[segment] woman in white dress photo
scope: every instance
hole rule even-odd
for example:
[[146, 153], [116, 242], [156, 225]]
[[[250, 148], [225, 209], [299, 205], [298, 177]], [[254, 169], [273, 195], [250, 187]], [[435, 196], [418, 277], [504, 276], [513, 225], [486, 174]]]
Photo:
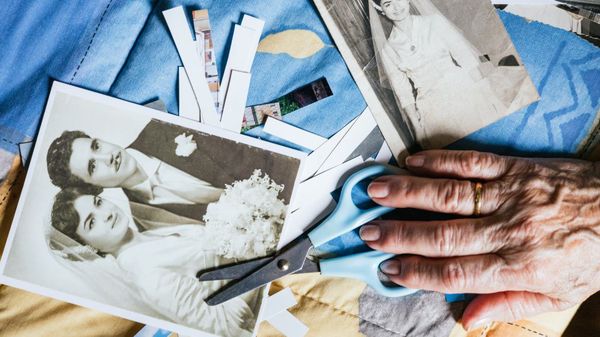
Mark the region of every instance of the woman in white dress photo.
[[[496, 120], [502, 116], [506, 108], [497, 97], [482, 73], [483, 65], [492, 66], [486, 61], [453, 24], [441, 14], [429, 0], [371, 0], [371, 26], [376, 54], [382, 83], [393, 90], [398, 105], [405, 114], [404, 119], [415, 138], [423, 148], [429, 148], [448, 144], [447, 140], [459, 135], [468, 133], [469, 124]], [[384, 27], [392, 23], [391, 32], [387, 36]]]
[[209, 306], [203, 301], [207, 296], [224, 285], [224, 281], [199, 282], [195, 276], [198, 271], [234, 262], [221, 256], [214, 246], [214, 236], [201, 224], [177, 225], [148, 230], [140, 233], [132, 223], [133, 219], [130, 214], [114, 203], [98, 195], [82, 193], [76, 189], [69, 188], [59, 192], [52, 207], [51, 224], [53, 228], [83, 246], [91, 247], [100, 258], [114, 258], [125, 279], [137, 292], [137, 296], [153, 310], [165, 318], [180, 324], [223, 336], [251, 336], [255, 323], [260, 291], [251, 292], [216, 306]]

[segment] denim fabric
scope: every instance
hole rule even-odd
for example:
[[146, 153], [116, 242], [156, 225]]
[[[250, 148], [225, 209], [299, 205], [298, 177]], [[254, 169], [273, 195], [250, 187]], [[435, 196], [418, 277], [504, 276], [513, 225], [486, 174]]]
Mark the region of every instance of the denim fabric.
[[52, 79], [77, 85], [101, 92], [106, 92], [117, 76], [146, 19], [152, 5], [151, 1], [130, 1], [108, 0], [86, 1], [12, 1], [4, 0], [0, 5], [2, 17], [0, 24], [0, 65], [0, 129], [2, 133], [0, 147], [14, 153], [18, 153], [18, 143], [34, 138], [36, 133]]
[[[243, 14], [253, 15], [266, 21], [262, 37], [289, 29], [305, 29], [316, 33], [326, 46], [309, 58], [297, 59], [285, 54], [258, 53], [253, 64], [251, 84], [248, 101], [248, 105], [270, 102], [299, 87], [323, 76], [327, 78], [334, 95], [285, 116], [285, 121], [326, 137], [330, 136], [363, 111], [366, 105], [346, 67], [344, 62], [329, 36], [316, 11], [309, 0], [295, 1], [279, 1], [232, 0], [226, 1], [162, 1], [152, 12], [120, 75], [111, 88], [110, 94], [133, 102], [142, 103], [158, 98], [165, 102], [169, 112], [177, 114], [177, 68], [181, 63], [168, 32], [161, 11], [182, 4], [189, 11], [200, 8], [209, 8], [212, 34], [219, 69], [222, 77], [234, 24], [239, 23]], [[276, 139], [263, 133], [258, 128], [251, 131], [251, 135], [270, 140]]]

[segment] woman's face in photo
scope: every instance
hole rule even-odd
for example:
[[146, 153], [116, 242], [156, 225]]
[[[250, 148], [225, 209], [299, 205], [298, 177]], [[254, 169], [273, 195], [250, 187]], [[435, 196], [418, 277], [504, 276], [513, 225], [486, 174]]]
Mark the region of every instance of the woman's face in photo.
[[386, 17], [393, 21], [400, 21], [406, 19], [410, 14], [410, 5], [409, 0], [381, 0], [381, 7], [383, 12]]
[[76, 232], [83, 240], [87, 244], [103, 252], [111, 252], [116, 250], [123, 240], [127, 232], [129, 220], [121, 209], [111, 202], [98, 196], [90, 195], [83, 195], [74, 200], [74, 207], [78, 214], [80, 219]]

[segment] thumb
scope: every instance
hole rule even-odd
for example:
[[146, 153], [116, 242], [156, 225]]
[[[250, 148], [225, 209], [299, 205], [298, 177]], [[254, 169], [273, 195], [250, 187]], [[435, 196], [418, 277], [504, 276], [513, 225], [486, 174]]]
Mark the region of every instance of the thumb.
[[560, 310], [562, 306], [560, 301], [544, 295], [536, 293], [521, 291], [509, 291], [505, 292], [479, 295], [469, 303], [463, 314], [462, 323], [467, 330], [483, 326], [493, 321], [515, 321], [527, 316], [530, 316], [549, 311], [556, 311]]

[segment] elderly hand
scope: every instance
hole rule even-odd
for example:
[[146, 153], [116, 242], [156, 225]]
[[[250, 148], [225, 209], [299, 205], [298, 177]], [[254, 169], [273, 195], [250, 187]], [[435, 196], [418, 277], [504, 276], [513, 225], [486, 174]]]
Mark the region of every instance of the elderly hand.
[[[370, 184], [368, 191], [372, 199], [381, 205], [402, 208], [415, 208], [465, 216], [461, 219], [442, 221], [375, 221], [362, 227], [360, 233], [363, 240], [374, 249], [400, 255], [383, 263], [380, 268], [396, 283], [407, 287], [439, 291], [446, 293], [480, 293], [468, 306], [463, 314], [462, 323], [467, 329], [483, 325], [493, 320], [511, 321], [527, 316], [549, 311], [559, 311], [580, 303], [600, 289], [600, 166], [587, 161], [555, 159], [522, 159], [485, 153], [435, 150], [422, 152], [406, 159], [407, 168], [417, 176], [402, 175], [381, 177]], [[474, 218], [476, 187], [472, 181], [482, 182], [480, 216]]]

